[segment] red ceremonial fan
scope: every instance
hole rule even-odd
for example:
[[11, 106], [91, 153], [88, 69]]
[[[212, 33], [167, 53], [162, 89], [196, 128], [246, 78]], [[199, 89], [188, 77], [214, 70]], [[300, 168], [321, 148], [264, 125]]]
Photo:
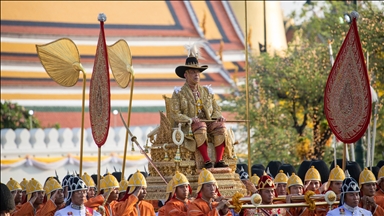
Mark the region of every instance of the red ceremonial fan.
[[356, 19], [357, 13], [352, 12], [356, 14], [353, 20], [349, 30], [337, 56], [328, 78], [325, 89], [324, 102], [324, 107], [327, 120], [332, 131], [339, 140], [345, 143], [353, 143], [360, 139], [365, 132], [370, 121], [371, 111], [371, 95], [368, 75], [357, 27]]
[[92, 133], [95, 142], [99, 148], [104, 144], [108, 136], [109, 129], [110, 123], [110, 88], [109, 71], [107, 50], [104, 31], [104, 23], [106, 20], [106, 16], [103, 14], [99, 14], [98, 20], [100, 21], [100, 31], [95, 58], [92, 76], [90, 84], [89, 108]]

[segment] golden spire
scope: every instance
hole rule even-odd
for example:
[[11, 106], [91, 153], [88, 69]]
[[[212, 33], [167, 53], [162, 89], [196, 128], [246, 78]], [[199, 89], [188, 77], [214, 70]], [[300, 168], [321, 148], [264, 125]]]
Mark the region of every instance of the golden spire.
[[252, 39], [251, 41], [252, 37], [252, 27], [249, 27], [248, 35], [247, 38], [248, 36], [248, 41], [249, 49], [252, 50]]
[[233, 82], [234, 80], [236, 87], [237, 85], [238, 77], [238, 73], [239, 67], [235, 65], [235, 68], [233, 76]]
[[219, 55], [220, 61], [224, 60], [223, 59], [223, 48], [224, 44], [223, 40], [220, 40]]
[[204, 9], [204, 12], [202, 20], [201, 27], [203, 31], [204, 37], [206, 34], [206, 12]]

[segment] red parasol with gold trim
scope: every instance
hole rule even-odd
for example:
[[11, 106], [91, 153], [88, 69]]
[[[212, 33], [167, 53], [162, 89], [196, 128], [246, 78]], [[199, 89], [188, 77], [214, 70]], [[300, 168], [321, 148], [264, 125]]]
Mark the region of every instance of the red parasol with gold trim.
[[330, 73], [326, 84], [324, 98], [324, 107], [327, 120], [332, 131], [337, 138], [345, 144], [353, 143], [360, 139], [364, 134], [370, 121], [371, 111], [371, 96], [369, 79], [357, 27], [357, 22], [358, 12], [351, 12], [353, 19], [350, 28], [340, 49]]
[[99, 13], [98, 19], [100, 22], [100, 30], [93, 69], [92, 77], [90, 82], [89, 105], [90, 121], [91, 123], [92, 135], [96, 144], [98, 147], [98, 182], [97, 184], [99, 190], [100, 188], [100, 166], [101, 148], [105, 143], [107, 139], [109, 130], [110, 122], [110, 84], [109, 75], [108, 56], [104, 30], [104, 22], [106, 21], [106, 17], [103, 13]]

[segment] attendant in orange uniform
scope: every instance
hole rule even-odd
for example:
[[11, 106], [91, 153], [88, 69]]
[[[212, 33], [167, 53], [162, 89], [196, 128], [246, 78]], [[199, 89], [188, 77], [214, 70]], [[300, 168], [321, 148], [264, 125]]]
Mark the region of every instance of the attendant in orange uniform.
[[[288, 195], [286, 197], [286, 203], [291, 203], [291, 197], [294, 196], [299, 195], [303, 195], [304, 187], [302, 181], [299, 176], [295, 175], [295, 173], [293, 173], [289, 178], [287, 182], [287, 191]], [[292, 207], [288, 209], [286, 209], [286, 215], [297, 216], [304, 216], [315, 215], [314, 211], [310, 211], [308, 208], [304, 207]]]
[[13, 216], [33, 216], [37, 214], [38, 209], [42, 207], [42, 205], [44, 198], [44, 190], [42, 186], [38, 181], [33, 178], [28, 182], [26, 190], [27, 192], [27, 202], [25, 203], [18, 209], [11, 214]]
[[119, 190], [119, 184], [117, 180], [114, 176], [109, 173], [106, 174], [100, 181], [100, 194], [97, 196], [89, 199], [85, 204], [85, 206], [91, 208], [100, 212], [104, 212], [106, 216], [112, 216], [117, 215], [114, 210], [114, 207], [117, 203], [118, 196]]
[[361, 189], [361, 197], [360, 201], [359, 206], [371, 212], [373, 216], [380, 216], [384, 215], [384, 199], [381, 197], [376, 197], [374, 196], [377, 188], [376, 187], [376, 179], [373, 173], [367, 168], [365, 168], [360, 174], [359, 181], [359, 185]]
[[[331, 190], [337, 195], [338, 199], [340, 199], [342, 183], [345, 178], [345, 176], [344, 172], [337, 164], [336, 167], [332, 169], [329, 175], [327, 186], [324, 191], [323, 194]], [[324, 205], [320, 206], [316, 206], [316, 215], [319, 216], [325, 216], [329, 210], [329, 206], [327, 205]], [[332, 205], [331, 210], [339, 207], [336, 204]]]
[[91, 176], [85, 172], [84, 172], [83, 176], [81, 178], [85, 183], [87, 186], [87, 200], [96, 196], [96, 185]]
[[50, 177], [45, 183], [44, 188], [46, 196], [46, 198], [45, 202], [43, 206], [37, 213], [38, 216], [53, 216], [55, 213], [57, 211], [64, 207], [65, 207], [64, 199], [64, 195], [62, 187], [56, 179], [52, 177]]
[[11, 193], [14, 198], [15, 207], [21, 203], [22, 199], [22, 188], [18, 182], [11, 178], [10, 179], [7, 183], [7, 186]]
[[119, 184], [119, 190], [118, 201], [120, 201], [125, 196], [127, 187], [128, 187], [128, 181], [124, 179], [122, 179]]
[[[269, 175], [265, 174], [260, 178], [258, 185], [259, 194], [261, 195], [263, 205], [273, 205], [273, 201], [274, 197], [278, 197], [275, 189], [275, 185], [272, 178]], [[261, 215], [265, 215], [265, 216], [277, 214], [280, 215], [285, 215], [285, 209], [279, 208], [267, 208], [269, 209], [258, 208], [258, 213]]]
[[[203, 167], [200, 174], [198, 179], [197, 198], [189, 205], [188, 212], [188, 216], [214, 216], [221, 215], [219, 216], [228, 215], [232, 215], [228, 207], [230, 205], [228, 201], [222, 198], [220, 192], [219, 192], [217, 183], [212, 173], [204, 168]], [[215, 201], [215, 197], [217, 197]]]
[[20, 204], [17, 204], [21, 206], [21, 205], [25, 203], [27, 199], [26, 197], [27, 197], [26, 193], [26, 189], [28, 182], [29, 181], [25, 179], [27, 178], [23, 178], [23, 179], [20, 183], [21, 188], [22, 186], [22, 198]]
[[165, 210], [166, 210], [166, 204], [171, 200], [173, 192], [173, 179], [171, 179], [167, 184], [166, 190], [166, 194], [167, 198], [165, 202], [164, 206], [160, 207], [158, 211], [157, 216], [164, 216], [168, 215]]
[[337, 165], [336, 166], [336, 167], [332, 169], [329, 175], [328, 184], [329, 185], [327, 189], [323, 192], [324, 194], [328, 191], [332, 190], [338, 197], [340, 197], [341, 191], [342, 183], [345, 178], [345, 175], [343, 170]]
[[377, 180], [378, 189], [376, 193], [375, 194], [376, 197], [383, 197], [384, 200], [384, 166], [382, 166], [379, 171], [378, 176], [378, 182]]
[[276, 175], [274, 179], [274, 183], [276, 187], [277, 196], [283, 196], [287, 195], [287, 185], [288, 177], [284, 172], [283, 170], [280, 170], [278, 174]]
[[321, 185], [321, 177], [319, 172], [314, 166], [310, 166], [312, 167], [306, 172], [305, 177], [304, 183], [305, 185], [304, 190], [304, 195], [307, 190], [315, 192], [317, 194], [321, 194], [321, 191], [319, 190]]
[[187, 216], [188, 207], [190, 203], [189, 199], [188, 201], [188, 197], [192, 192], [192, 188], [191, 188], [188, 180], [185, 175], [176, 171], [176, 172], [172, 179], [173, 185], [172, 191], [171, 194], [171, 199], [166, 203], [165, 208], [165, 215], [174, 216]]
[[124, 198], [119, 202], [115, 205], [115, 209], [116, 215], [123, 216], [155, 216], [154, 208], [151, 204], [147, 202], [142, 202], [147, 193], [146, 189], [147, 185], [145, 177], [138, 171], [132, 175], [128, 182], [128, 186], [126, 194]]

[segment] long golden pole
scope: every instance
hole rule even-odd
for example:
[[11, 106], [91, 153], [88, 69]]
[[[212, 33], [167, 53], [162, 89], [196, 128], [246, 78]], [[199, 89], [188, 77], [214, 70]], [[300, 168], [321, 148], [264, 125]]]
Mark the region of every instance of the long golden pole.
[[85, 97], [86, 79], [86, 74], [84, 70], [84, 69], [82, 70], [83, 74], [83, 84], [82, 101], [82, 115], [81, 130], [81, 134], [80, 151], [80, 162], [79, 175], [81, 178], [82, 174], [83, 156], [83, 151], [84, 133], [84, 122], [85, 104]]
[[246, 120], [247, 130], [247, 134], [248, 140], [247, 138], [248, 150], [248, 172], [250, 176], [251, 174], [251, 153], [250, 136], [250, 132], [249, 113], [249, 79], [248, 60], [248, 33], [247, 14], [247, 0], [245, 0], [245, 54], [246, 62], [245, 66], [246, 70]]
[[101, 147], [98, 147], [98, 162], [97, 177], [97, 192], [100, 192], [100, 181], [101, 165]]
[[[134, 75], [132, 71], [131, 76], [131, 81], [130, 98], [128, 110], [128, 118], [127, 123], [128, 129], [130, 125], [130, 121], [132, 106], [133, 95], [134, 81]], [[124, 154], [122, 168], [122, 172], [121, 179], [122, 181], [125, 177], [124, 176], [125, 170], [126, 158], [128, 143], [128, 138], [129, 134], [127, 129], [126, 133], [125, 140]]]
[[346, 162], [347, 164], [346, 157], [346, 152], [347, 154], [346, 149], [346, 145], [348, 144], [344, 143], [343, 146], [343, 155], [342, 168], [344, 172], [346, 169]]
[[[267, 208], [265, 209], [274, 208], [284, 208], [301, 207], [307, 207], [310, 205], [306, 203], [283, 203], [281, 204], [276, 204], [268, 205], [262, 204], [257, 207], [260, 208]], [[244, 204], [243, 206], [242, 204], [242, 209], [255, 208], [255, 206], [251, 204]], [[330, 205], [326, 202], [315, 202], [315, 205], [317, 206], [321, 206]], [[231, 205], [228, 207], [231, 209], [235, 208], [235, 206]], [[339, 200], [332, 204], [334, 205], [339, 204]]]

